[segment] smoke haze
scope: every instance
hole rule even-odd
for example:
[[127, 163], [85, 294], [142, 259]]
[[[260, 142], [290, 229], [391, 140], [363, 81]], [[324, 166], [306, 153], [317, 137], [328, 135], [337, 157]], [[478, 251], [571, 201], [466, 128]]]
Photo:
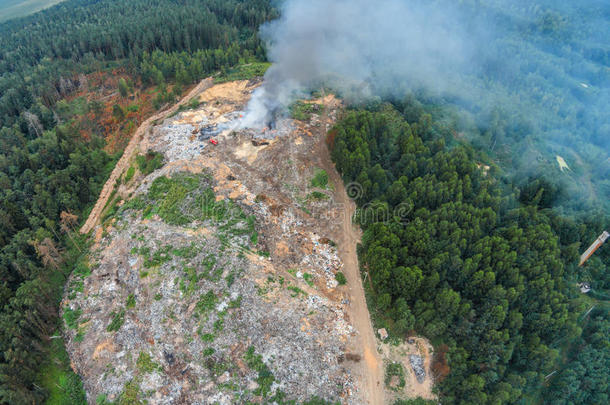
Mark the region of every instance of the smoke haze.
[[266, 74], [264, 84], [253, 94], [242, 125], [257, 128], [267, 126], [276, 113], [324, 84], [350, 100], [363, 100], [371, 96], [402, 98], [408, 93], [419, 90], [457, 107], [461, 114], [459, 130], [479, 134], [474, 141], [484, 149], [492, 151], [504, 165], [522, 173], [558, 170], [555, 155], [561, 155], [574, 170], [574, 175], [562, 175], [576, 193], [587, 193], [596, 201], [610, 200], [610, 93], [610, 2], [599, 0], [559, 3], [553, 0], [428, 0], [285, 0], [280, 5], [280, 18], [263, 26], [260, 35], [267, 44], [268, 59], [273, 63]]
[[281, 10], [281, 18], [266, 25], [261, 30], [262, 37], [268, 44], [268, 57], [273, 64], [266, 74], [264, 85], [255, 93], [245, 122], [245, 126], [262, 127], [271, 119], [270, 114], [278, 108], [283, 108], [312, 88], [325, 84], [349, 94], [364, 96], [373, 94], [377, 88], [389, 87], [398, 80], [408, 80], [432, 89], [447, 90], [452, 86], [452, 78], [446, 72], [462, 70], [473, 56], [467, 41], [462, 40], [465, 34], [450, 26], [450, 10], [444, 10], [441, 14], [433, 7], [397, 0], [370, 1], [366, 0], [290, 0], [283, 3]]

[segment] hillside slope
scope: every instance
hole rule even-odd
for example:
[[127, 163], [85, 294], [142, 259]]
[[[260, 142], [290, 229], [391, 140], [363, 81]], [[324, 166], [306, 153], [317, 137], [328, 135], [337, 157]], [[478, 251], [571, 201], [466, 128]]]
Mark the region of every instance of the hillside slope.
[[[332, 401], [378, 404], [383, 402], [381, 362], [366, 309], [355, 254], [356, 240], [344, 238], [345, 224], [351, 224], [352, 203], [346, 206], [339, 199], [343, 186], [327, 181], [339, 179], [336, 172], [328, 176], [328, 156], [317, 153], [324, 145], [326, 131], [335, 120], [340, 103], [329, 95], [302, 121], [279, 119], [276, 129], [260, 133], [249, 130], [235, 131], [235, 123], [258, 81], [241, 81], [212, 86], [199, 95], [200, 107], [176, 114], [148, 130], [141, 130], [142, 137], [107, 186], [107, 199], [88, 221], [95, 229], [95, 242], [87, 261], [75, 270], [64, 294], [63, 313], [67, 326], [67, 348], [76, 371], [82, 376], [89, 401], [139, 399], [154, 403], [191, 403], [295, 400], [301, 402], [317, 397]], [[153, 160], [162, 154], [163, 167], [146, 170], [146, 159]], [[339, 271], [348, 274], [348, 286], [341, 286], [336, 279]], [[209, 142], [210, 137], [219, 141], [216, 147]], [[321, 120], [322, 103], [326, 113]]]

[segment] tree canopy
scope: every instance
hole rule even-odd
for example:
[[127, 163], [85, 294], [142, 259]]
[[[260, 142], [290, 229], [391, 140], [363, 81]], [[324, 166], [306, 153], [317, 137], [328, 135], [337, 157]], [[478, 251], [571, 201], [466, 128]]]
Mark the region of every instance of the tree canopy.
[[[393, 106], [384, 105], [373, 111], [352, 111], [332, 130], [332, 157], [347, 183], [355, 183], [361, 192], [357, 195], [358, 209], [355, 217], [364, 230], [359, 251], [361, 270], [365, 273], [376, 323], [400, 337], [414, 330], [439, 343], [447, 345], [449, 373], [439, 378], [442, 403], [479, 404], [514, 403], [541, 389], [546, 375], [552, 371], [559, 359], [560, 349], [557, 345], [558, 338], [576, 339], [580, 332], [576, 319], [581, 307], [575, 308], [569, 298], [575, 294], [575, 284], [567, 282], [566, 271], [573, 273], [578, 262], [578, 251], [572, 244], [580, 241], [578, 231], [567, 238], [564, 234], [574, 224], [546, 209], [553, 200], [536, 197], [543, 181], [533, 180], [522, 187], [521, 197], [512, 185], [503, 183], [500, 169], [492, 164], [487, 169], [478, 153], [469, 146], [455, 143], [423, 110], [414, 115], [412, 108], [406, 108], [409, 123]], [[605, 218], [587, 231], [587, 237], [602, 229]]]
[[[87, 88], [87, 73], [120, 68], [128, 72], [134, 82], [156, 85], [161, 91], [155, 106], [171, 101], [180, 88], [243, 61], [264, 60], [264, 51], [257, 35], [258, 25], [276, 15], [268, 0], [136, 0], [127, 2], [116, 0], [69, 0], [39, 13], [0, 24], [0, 403], [22, 404], [42, 402], [48, 394], [39, 384], [41, 368], [51, 349], [49, 337], [57, 331], [58, 306], [64, 282], [74, 267], [74, 241], [64, 236], [77, 228], [96, 199], [116, 160], [104, 151], [104, 131], [96, 131], [91, 138], [82, 136], [76, 118], [92, 112], [97, 117], [103, 108], [97, 100], [71, 99], [75, 92]], [[121, 98], [128, 98], [133, 90], [133, 81], [122, 78], [117, 82]], [[68, 396], [80, 402], [84, 400], [77, 376], [67, 378], [74, 392]], [[116, 103], [111, 113], [120, 122], [129, 111]], [[171, 93], [165, 89], [168, 82], [175, 84]], [[69, 364], [63, 354], [64, 367], [69, 370]]]

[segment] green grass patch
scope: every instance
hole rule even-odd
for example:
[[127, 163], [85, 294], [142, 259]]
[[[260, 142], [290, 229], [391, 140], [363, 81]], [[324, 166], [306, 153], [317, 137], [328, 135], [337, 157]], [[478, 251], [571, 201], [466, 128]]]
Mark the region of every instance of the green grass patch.
[[184, 268], [186, 277], [180, 280], [180, 284], [179, 288], [184, 294], [189, 295], [196, 291], [197, 287], [197, 283], [202, 279], [206, 277], [210, 273], [198, 273], [196, 267], [188, 266]]
[[203, 333], [203, 331], [200, 327], [197, 332], [203, 342], [210, 343], [212, 343], [213, 342], [215, 338], [214, 334], [210, 333]]
[[78, 318], [79, 320], [81, 313], [82, 315], [82, 310], [79, 308], [75, 309], [77, 310], [72, 310], [69, 306], [64, 308], [63, 318], [65, 322], [67, 328], [72, 329], [77, 329], [79, 323], [78, 322]]
[[254, 395], [259, 395], [266, 399], [271, 390], [272, 385], [275, 380], [275, 378], [268, 366], [262, 361], [262, 356], [255, 353], [254, 347], [250, 346], [244, 355], [244, 359], [249, 368], [258, 372], [257, 381], [259, 387], [254, 390]]
[[[59, 324], [67, 320], [63, 316], [55, 329], [57, 336], [49, 340], [45, 347], [44, 355], [37, 374], [33, 379], [35, 384], [46, 394], [46, 404], [57, 405], [70, 404], [83, 405], [87, 404], [84, 390], [79, 376], [73, 372], [60, 332], [62, 328]], [[90, 274], [86, 255], [80, 250], [87, 250], [91, 242], [86, 235], [75, 232], [71, 235], [73, 243], [68, 243], [64, 254], [65, 262], [60, 271], [53, 271], [48, 274], [48, 281], [51, 294], [47, 304], [58, 308], [62, 299], [64, 283], [70, 272], [74, 272], [76, 277], [85, 277]], [[78, 328], [81, 311], [78, 309], [68, 316], [67, 323]]]
[[103, 210], [103, 213], [100, 218], [100, 221], [102, 224], [112, 217], [117, 213], [118, 209], [118, 203], [122, 200], [120, 196], [116, 195], [117, 188], [116, 185]]
[[83, 405], [87, 404], [85, 392], [79, 376], [75, 374], [70, 366], [70, 360], [63, 344], [63, 340], [60, 338], [51, 340], [48, 354], [40, 369], [40, 382], [42, 386], [48, 394], [45, 404], [50, 405], [62, 405], [66, 404]]
[[439, 401], [431, 400], [426, 400], [422, 398], [416, 398], [414, 399], [399, 399], [394, 402], [393, 405], [437, 405]]
[[399, 391], [405, 387], [406, 383], [404, 369], [401, 363], [391, 363], [386, 366], [385, 377], [385, 383], [386, 387], [394, 391]]
[[209, 290], [206, 294], [202, 295], [196, 305], [196, 309], [202, 314], [206, 314], [213, 310], [216, 305], [218, 300], [216, 296], [212, 290]]
[[[169, 245], [166, 245], [155, 251], [153, 255], [144, 259], [143, 267], [148, 269], [157, 267], [172, 260], [172, 256], [171, 253], [173, 248]], [[140, 250], [141, 255], [143, 250]]]
[[215, 83], [222, 83], [231, 81], [242, 80], [248, 80], [257, 77], [262, 77], [271, 65], [270, 63], [264, 62], [254, 62], [256, 63], [251, 63], [239, 65], [233, 68], [229, 69], [224, 73], [220, 75], [215, 78]]
[[96, 405], [110, 405], [113, 403], [107, 399], [107, 395], [105, 394], [99, 394], [96, 398]]
[[213, 325], [214, 332], [221, 332], [224, 328], [224, 321], [223, 319], [219, 319], [215, 321]]
[[339, 284], [340, 285], [345, 285], [347, 282], [347, 280], [345, 276], [342, 272], [338, 272], [335, 274], [335, 278]]
[[152, 360], [151, 356], [147, 352], [141, 351], [136, 362], [137, 369], [142, 373], [148, 373], [162, 369], [159, 365]]
[[313, 276], [312, 275], [308, 273], [304, 273], [303, 276], [303, 278], [307, 284], [311, 287], [314, 287], [313, 278]]
[[319, 104], [312, 103], [308, 103], [301, 101], [297, 101], [290, 106], [289, 109], [290, 114], [293, 119], [301, 121], [308, 121], [311, 117], [312, 114], [320, 112], [321, 108]]
[[138, 155], [136, 158], [136, 162], [138, 166], [141, 173], [147, 175], [160, 168], [163, 166], [163, 155], [160, 153], [152, 151], [148, 151], [145, 155]]
[[287, 289], [291, 291], [291, 297], [296, 297], [300, 295], [307, 297], [308, 295], [306, 292], [299, 288], [295, 286], [288, 286]]
[[126, 310], [122, 308], [119, 312], [113, 311], [111, 314], [112, 318], [110, 323], [107, 327], [106, 330], [109, 332], [114, 332], [118, 331], [123, 324], [125, 319], [125, 314]]
[[311, 186], [314, 187], [325, 189], [328, 187], [329, 181], [328, 173], [323, 169], [316, 169], [310, 183]]
[[195, 258], [201, 249], [194, 242], [190, 245], [185, 247], [172, 249], [172, 252], [175, 256], [187, 259]]
[[80, 327], [79, 326], [78, 331], [74, 339], [76, 343], [77, 342], [82, 342], [84, 339], [85, 334], [86, 330], [86, 327]]
[[82, 259], [78, 261], [73, 271], [73, 274], [79, 276], [80, 278], [84, 278], [88, 277], [91, 273], [91, 270], [88, 265], [87, 261], [85, 257], [82, 258]]
[[322, 192], [318, 191], [312, 191], [307, 197], [309, 201], [313, 200], [317, 201], [326, 200], [330, 198], [328, 195]]
[[[256, 218], [252, 215], [247, 215], [240, 206], [229, 200], [223, 200], [217, 201], [211, 186], [211, 180], [209, 176], [204, 174], [195, 175], [186, 173], [179, 173], [170, 178], [163, 176], [154, 180], [146, 196], [141, 195], [133, 199], [124, 205], [124, 210], [130, 209], [141, 210], [143, 218], [149, 218], [156, 214], [165, 222], [172, 225], [184, 226], [196, 221], [209, 221], [216, 225], [218, 230], [217, 236], [225, 246], [233, 246], [236, 238], [240, 239], [239, 245], [245, 247], [249, 244], [255, 246], [258, 242], [258, 235], [256, 229]], [[174, 255], [186, 258], [191, 258], [198, 254], [199, 247], [192, 245], [191, 246], [170, 250]]]
[[134, 112], [134, 113], [139, 111], [140, 106], [137, 104], [132, 104], [128, 105], [127, 108], [126, 108], [128, 112]]
[[128, 297], [126, 301], [126, 308], [134, 308], [136, 304], [135, 296], [132, 292]]
[[232, 271], [225, 277], [225, 281], [227, 285], [228, 288], [230, 288], [233, 284], [235, 280], [235, 275], [233, 271]]
[[231, 300], [228, 305], [228, 308], [233, 309], [241, 307], [242, 297], [240, 296], [234, 300]]
[[145, 403], [138, 399], [140, 392], [140, 383], [139, 378], [136, 377], [125, 384], [124, 388], [116, 404], [119, 405], [138, 405]]
[[136, 170], [134, 166], [130, 166], [126, 172], [124, 177], [123, 179], [123, 183], [125, 184], [127, 183], [134, 177], [135, 173]]
[[175, 112], [177, 113], [189, 110], [195, 109], [204, 103], [200, 102], [197, 98], [193, 98], [187, 103], [179, 106], [178, 110]]

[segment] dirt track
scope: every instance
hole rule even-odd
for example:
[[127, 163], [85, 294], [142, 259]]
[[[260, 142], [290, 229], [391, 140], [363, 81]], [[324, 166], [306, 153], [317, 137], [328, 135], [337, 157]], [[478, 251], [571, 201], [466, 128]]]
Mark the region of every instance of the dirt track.
[[360, 387], [364, 398], [368, 399], [368, 403], [374, 405], [380, 405], [385, 403], [384, 397], [383, 364], [377, 351], [377, 346], [362, 284], [359, 268], [356, 247], [360, 240], [359, 232], [354, 226], [351, 219], [355, 209], [355, 203], [348, 197], [343, 182], [330, 158], [329, 152], [325, 142], [324, 136], [319, 143], [317, 152], [321, 158], [323, 167], [327, 172], [331, 181], [335, 188], [335, 200], [338, 205], [343, 208], [340, 219], [342, 223], [342, 238], [337, 241], [339, 254], [344, 264], [344, 273], [347, 279], [351, 304], [349, 313], [351, 322], [359, 332], [360, 348], [363, 354], [363, 360], [360, 364], [361, 370], [361, 380], [364, 385]]
[[96, 226], [110, 197], [115, 189], [115, 185], [117, 181], [123, 173], [130, 165], [131, 158], [136, 151], [143, 136], [150, 128], [153, 123], [158, 120], [163, 119], [172, 114], [181, 106], [206, 89], [213, 85], [213, 79], [209, 78], [203, 80], [198, 84], [183, 98], [177, 103], [170, 108], [162, 111], [146, 119], [135, 132], [104, 186], [96, 203], [87, 220], [80, 230], [81, 234], [87, 234]]

